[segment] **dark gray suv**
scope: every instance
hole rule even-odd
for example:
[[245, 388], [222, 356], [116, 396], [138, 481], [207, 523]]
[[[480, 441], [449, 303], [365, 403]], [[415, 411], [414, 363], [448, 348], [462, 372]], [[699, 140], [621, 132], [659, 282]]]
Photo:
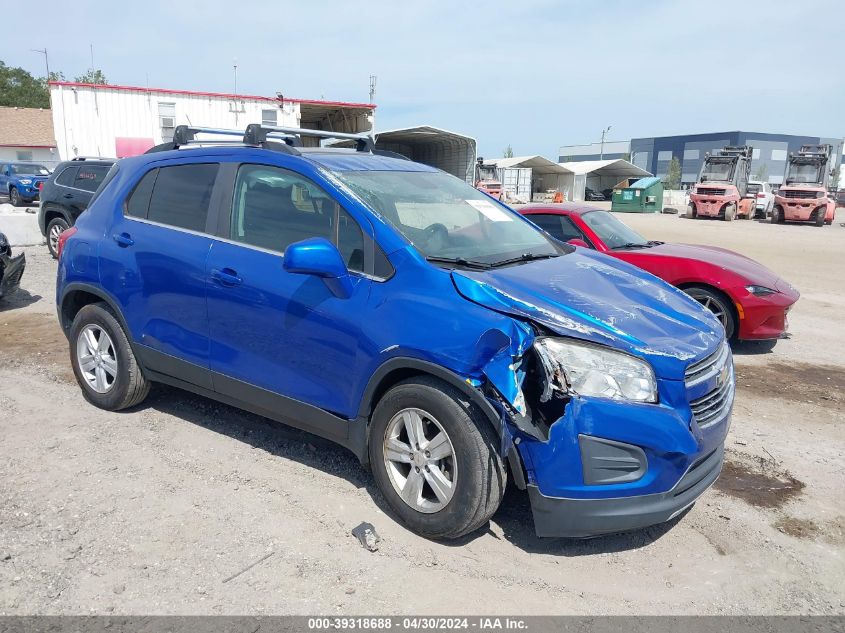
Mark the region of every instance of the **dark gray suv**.
[[58, 238], [64, 230], [74, 225], [77, 218], [87, 207], [93, 195], [114, 163], [115, 159], [79, 157], [59, 164], [42, 188], [41, 195], [41, 203], [38, 217], [40, 230], [47, 239], [47, 246], [53, 257], [57, 257]]

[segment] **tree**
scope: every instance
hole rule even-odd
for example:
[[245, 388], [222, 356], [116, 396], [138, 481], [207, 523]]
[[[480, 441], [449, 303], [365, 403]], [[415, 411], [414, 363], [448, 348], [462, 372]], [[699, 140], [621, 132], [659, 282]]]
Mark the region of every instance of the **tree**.
[[681, 179], [681, 169], [680, 162], [677, 157], [673, 157], [669, 164], [667, 175], [663, 180], [664, 187], [667, 189], [677, 189], [680, 187]]
[[768, 170], [767, 166], [764, 162], [757, 169], [754, 175], [754, 180], [763, 182], [767, 181], [768, 174]]
[[509, 143], [505, 149], [504, 149], [503, 153], [503, 157], [506, 158], [512, 158], [514, 154], [513, 155], [513, 150], [511, 145]]
[[88, 69], [84, 75], [75, 77], [74, 81], [78, 83], [96, 84], [107, 85], [108, 81], [103, 72], [99, 69]]
[[35, 108], [50, 108], [49, 93], [46, 88], [44, 80], [34, 77], [23, 68], [6, 66], [4, 62], [0, 61], [0, 106]]

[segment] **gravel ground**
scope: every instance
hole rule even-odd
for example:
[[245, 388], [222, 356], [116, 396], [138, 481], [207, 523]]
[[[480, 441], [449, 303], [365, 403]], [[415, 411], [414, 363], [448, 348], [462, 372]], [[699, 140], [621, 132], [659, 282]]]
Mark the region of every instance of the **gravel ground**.
[[[175, 389], [156, 387], [143, 405], [129, 412], [107, 413], [85, 403], [69, 369], [67, 343], [59, 331], [54, 310], [55, 265], [43, 246], [24, 249], [29, 260], [21, 291], [0, 308], [0, 614], [271, 614], [314, 613], [845, 614], [845, 454], [845, 349], [842, 227], [775, 226], [753, 222], [692, 221], [672, 216], [629, 216], [622, 218], [651, 239], [715, 244], [741, 251], [775, 269], [803, 292], [791, 316], [792, 339], [778, 342], [773, 350], [748, 345], [737, 349], [739, 388], [724, 475], [687, 514], [670, 524], [629, 534], [583, 541], [535, 538], [526, 496], [511, 489], [487, 529], [453, 543], [435, 543], [415, 536], [393, 520], [369, 475], [348, 452], [309, 435]], [[372, 522], [383, 539], [377, 552], [365, 551], [349, 532], [362, 521]]]

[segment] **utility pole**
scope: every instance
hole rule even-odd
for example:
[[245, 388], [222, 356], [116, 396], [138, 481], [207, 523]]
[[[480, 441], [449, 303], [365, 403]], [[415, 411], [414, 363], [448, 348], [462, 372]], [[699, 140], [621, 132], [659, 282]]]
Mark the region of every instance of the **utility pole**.
[[374, 75], [369, 75], [369, 102], [371, 105], [374, 101], [376, 91], [376, 87], [377, 77]]
[[237, 71], [238, 67], [237, 62], [237, 58], [234, 58], [233, 63], [234, 83], [233, 94], [237, 94]]
[[46, 46], [45, 49], [29, 49], [33, 52], [36, 52], [44, 55], [47, 74], [47, 80], [49, 81], [50, 76], [48, 56]]
[[94, 66], [94, 60], [93, 47], [93, 43], [92, 43], [88, 46], [90, 46], [91, 69], [91, 70], [93, 74]]
[[600, 160], [603, 160], [603, 152], [606, 134], [609, 132], [612, 126], [608, 126], [607, 128], [602, 131], [601, 136]]

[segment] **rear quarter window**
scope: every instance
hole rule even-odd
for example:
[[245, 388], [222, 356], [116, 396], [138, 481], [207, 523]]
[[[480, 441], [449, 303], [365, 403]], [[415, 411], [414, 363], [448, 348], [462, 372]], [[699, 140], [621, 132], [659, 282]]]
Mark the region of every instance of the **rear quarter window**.
[[205, 231], [207, 217], [211, 196], [219, 165], [215, 164], [196, 164], [172, 166], [159, 168], [159, 172], [154, 184], [147, 214], [147, 220], [199, 232]]
[[77, 166], [71, 166], [64, 169], [57, 177], [55, 181], [58, 184], [64, 186], [73, 186], [74, 181], [76, 178], [79, 167]]

